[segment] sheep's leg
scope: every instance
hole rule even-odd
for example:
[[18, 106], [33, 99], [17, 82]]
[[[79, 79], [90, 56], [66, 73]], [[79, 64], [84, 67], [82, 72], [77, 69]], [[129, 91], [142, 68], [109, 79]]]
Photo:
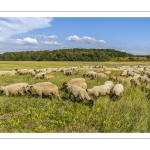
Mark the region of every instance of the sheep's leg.
[[8, 97], [9, 96], [9, 92], [7, 91], [5, 91], [5, 95]]

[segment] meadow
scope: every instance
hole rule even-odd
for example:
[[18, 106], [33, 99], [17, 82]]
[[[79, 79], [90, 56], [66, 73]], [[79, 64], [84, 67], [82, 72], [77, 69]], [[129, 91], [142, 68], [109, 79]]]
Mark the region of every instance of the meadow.
[[[125, 90], [121, 99], [113, 102], [109, 96], [101, 96], [94, 100], [94, 104], [92, 108], [86, 105], [86, 100], [82, 102], [74, 102], [67, 99], [69, 95], [63, 91], [61, 89], [63, 83], [73, 78], [83, 77], [84, 71], [73, 71], [73, 76], [66, 76], [61, 72], [52, 72], [54, 78], [48, 80], [55, 84], [59, 87], [60, 96], [63, 100], [53, 99], [47, 97], [41, 98], [34, 96], [30, 95], [20, 96], [12, 96], [6, 97], [4, 93], [0, 93], [0, 132], [3, 133], [146, 133], [150, 132], [150, 106], [149, 93], [142, 89], [146, 84], [144, 82], [139, 86], [135, 87], [134, 85], [128, 86], [129, 85], [124, 85]], [[65, 61], [61, 62], [51, 61], [0, 61], [0, 70], [28, 69], [53, 68], [65, 67], [82, 66], [89, 66], [104, 65], [107, 67], [116, 67], [122, 65], [139, 65], [150, 66], [150, 62], [118, 62], [81, 62]], [[48, 81], [44, 79], [33, 79], [33, 76], [29, 75], [16, 75], [14, 76], [0, 76], [0, 86], [4, 86], [10, 84], [22, 82], [25, 82], [29, 84], [35, 84], [33, 83]], [[90, 80], [92, 79], [85, 77], [89, 89], [96, 85], [100, 85], [104, 83], [108, 79], [102, 78], [96, 79]], [[112, 75], [119, 76], [121, 72], [119, 71], [112, 71]]]

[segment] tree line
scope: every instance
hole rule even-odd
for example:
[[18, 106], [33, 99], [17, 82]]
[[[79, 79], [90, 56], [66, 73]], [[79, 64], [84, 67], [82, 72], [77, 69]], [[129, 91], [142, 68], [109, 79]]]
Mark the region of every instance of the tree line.
[[79, 48], [75, 48], [73, 49], [63, 49], [55, 50], [49, 51], [51, 50], [30, 51], [11, 52], [6, 52], [2, 54], [0, 54], [0, 61], [109, 61], [113, 58], [123, 57], [133, 57], [133, 55], [128, 53], [119, 51], [114, 49], [89, 49]]

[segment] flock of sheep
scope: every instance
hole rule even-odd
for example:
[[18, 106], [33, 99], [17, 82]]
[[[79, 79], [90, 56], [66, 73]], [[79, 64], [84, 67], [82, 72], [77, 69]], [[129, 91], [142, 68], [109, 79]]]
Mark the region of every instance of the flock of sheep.
[[[146, 82], [145, 90], [149, 90], [150, 88], [150, 66], [119, 66], [115, 68], [108, 68], [104, 66], [79, 66], [81, 67], [59, 68], [46, 68], [33, 70], [23, 69], [18, 70], [18, 69], [11, 71], [0, 71], [0, 75], [6, 76], [7, 75], [12, 76], [17, 74], [20, 75], [32, 75], [34, 79], [45, 79], [49, 80], [55, 76], [50, 74], [52, 73], [50, 72], [63, 72], [64, 75], [68, 76], [72, 76], [75, 70], [78, 71], [82, 70], [84, 73], [82, 77], [77, 78], [73, 78], [70, 80], [62, 84], [62, 89], [66, 91], [67, 92], [69, 97], [67, 98], [71, 99], [73, 95], [74, 99], [77, 99], [82, 100], [86, 99], [89, 105], [93, 107], [94, 101], [91, 97], [95, 98], [101, 96], [110, 95], [110, 98], [115, 97], [117, 99], [121, 96], [124, 91], [124, 85], [133, 85], [137, 86], [141, 84], [141, 82]], [[32, 94], [34, 93], [40, 97], [41, 99], [44, 94], [46, 96], [55, 97], [61, 100], [60, 94], [58, 86], [48, 81], [46, 82], [41, 82], [30, 85], [27, 83], [18, 83], [12, 84], [5, 86], [0, 86], [0, 92], [4, 92], [6, 96], [15, 95], [21, 95], [23, 96], [28, 93]], [[108, 81], [105, 82], [101, 85], [96, 85], [92, 88], [88, 88], [88, 86], [86, 82], [86, 78], [89, 78], [93, 80], [96, 79], [100, 78], [104, 78]], [[111, 73], [117, 71], [121, 71], [121, 74], [118, 76], [111, 75], [113, 74]], [[113, 83], [116, 82], [116, 84]]]

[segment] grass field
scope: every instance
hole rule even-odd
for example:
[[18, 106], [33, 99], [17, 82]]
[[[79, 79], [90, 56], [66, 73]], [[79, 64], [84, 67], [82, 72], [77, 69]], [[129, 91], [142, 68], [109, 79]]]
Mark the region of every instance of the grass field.
[[[40, 99], [39, 97], [35, 97], [31, 95], [21, 96], [14, 96], [6, 97], [2, 92], [0, 95], [0, 132], [19, 133], [17, 132], [26, 133], [36, 133], [34, 132], [43, 133], [84, 133], [146, 133], [150, 132], [150, 102], [148, 99], [148, 93], [142, 90], [146, 83], [142, 83], [142, 85], [137, 87], [124, 85], [125, 91], [122, 96], [120, 100], [116, 101], [112, 101], [109, 96], [102, 96], [94, 100], [94, 106], [91, 108], [86, 105], [86, 100], [79, 103], [66, 100], [69, 94], [61, 90], [62, 83], [72, 78], [83, 77], [84, 71], [74, 71], [72, 76], [66, 76], [61, 72], [52, 72], [55, 78], [48, 80], [51, 82], [55, 84], [59, 87], [60, 95], [62, 98], [62, 100], [55, 99], [53, 100], [47, 97]], [[52, 67], [53, 68], [79, 66], [83, 66], [88, 65], [92, 66], [99, 65], [104, 65], [107, 67], [116, 67], [122, 65], [140, 65], [149, 66], [150, 62], [41, 62], [43, 61], [35, 62], [28, 62], [8, 61], [0, 62], [0, 70], [29, 69], [36, 69]], [[26, 82], [29, 84], [46, 81], [48, 81], [44, 79], [33, 79], [33, 76], [29, 75], [17, 75], [13, 76], [0, 76], [0, 85], [4, 86], [9, 84], [21, 82]], [[89, 78], [85, 78], [88, 85], [88, 88], [92, 88], [93, 86], [102, 84], [108, 79], [98, 79], [90, 80]], [[115, 71], [111, 73], [117, 76], [122, 72], [115, 72]]]

